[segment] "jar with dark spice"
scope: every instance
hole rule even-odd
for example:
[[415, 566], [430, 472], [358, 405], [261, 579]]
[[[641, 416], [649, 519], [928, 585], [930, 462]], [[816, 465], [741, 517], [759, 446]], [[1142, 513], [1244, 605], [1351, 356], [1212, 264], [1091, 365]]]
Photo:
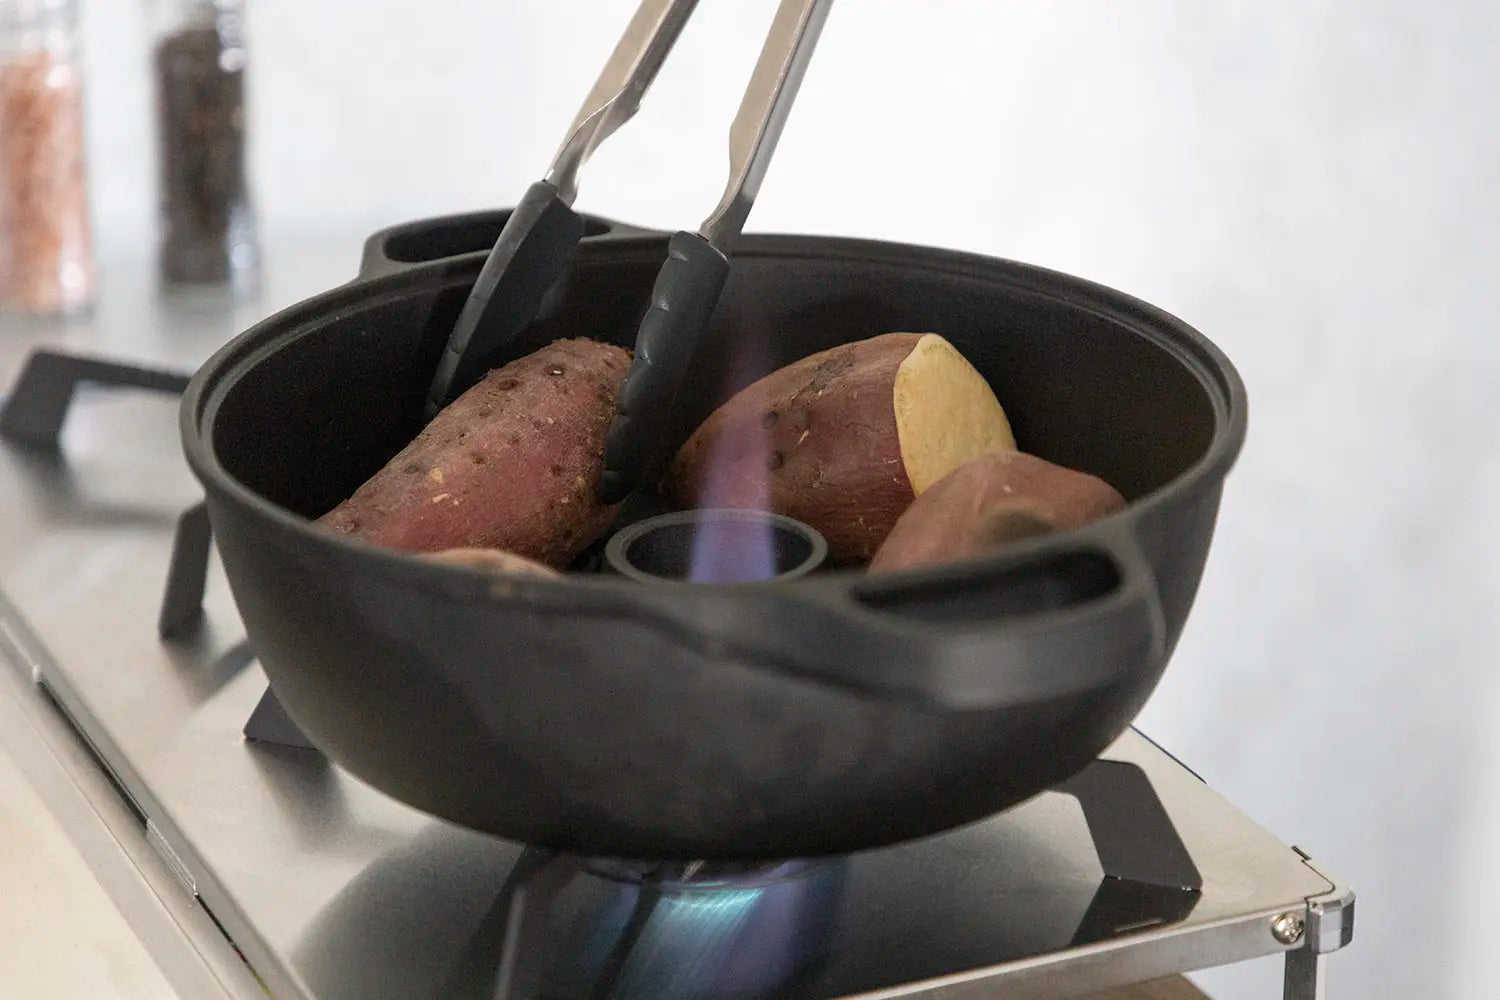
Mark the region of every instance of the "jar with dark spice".
[[152, 0], [154, 29], [153, 82], [156, 107], [160, 236], [159, 262], [162, 278], [170, 284], [245, 283], [257, 269], [257, 244], [247, 174], [244, 13], [244, 0]]
[[80, 312], [92, 305], [96, 288], [91, 213], [86, 171], [83, 81], [76, 0], [0, 0], [0, 308], [27, 313], [61, 315]]

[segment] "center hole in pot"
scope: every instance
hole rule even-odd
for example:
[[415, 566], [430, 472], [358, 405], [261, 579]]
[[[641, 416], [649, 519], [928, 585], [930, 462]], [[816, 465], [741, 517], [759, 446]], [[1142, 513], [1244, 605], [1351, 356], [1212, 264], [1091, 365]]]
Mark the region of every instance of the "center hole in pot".
[[605, 559], [612, 570], [638, 580], [707, 583], [740, 583], [798, 578], [818, 568], [827, 556], [827, 545], [821, 534], [802, 522], [782, 515], [752, 510], [726, 509], [704, 509], [670, 513], [636, 522], [615, 535], [606, 547]]

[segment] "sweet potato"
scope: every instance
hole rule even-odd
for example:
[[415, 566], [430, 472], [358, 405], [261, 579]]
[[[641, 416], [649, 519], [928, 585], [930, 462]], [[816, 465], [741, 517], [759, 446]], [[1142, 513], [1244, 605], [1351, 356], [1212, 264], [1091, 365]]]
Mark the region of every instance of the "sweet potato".
[[663, 480], [664, 495], [681, 507], [749, 507], [772, 510], [802, 520], [826, 536], [832, 561], [867, 561], [914, 498], [965, 461], [988, 452], [1014, 450], [1015, 443], [1007, 417], [987, 382], [947, 340], [935, 334], [889, 333], [817, 353], [771, 373], [742, 390], [713, 413], [680, 449]]
[[503, 550], [478, 548], [458, 548], [422, 555], [421, 558], [438, 563], [471, 569], [482, 572], [501, 575], [525, 575], [554, 578], [562, 575], [549, 566]]
[[925, 491], [900, 517], [868, 566], [871, 573], [949, 562], [984, 554], [1018, 539], [1079, 527], [1124, 507], [1126, 501], [1113, 487], [1093, 475], [1068, 469], [1024, 452], [994, 452], [967, 462]]
[[607, 530], [616, 511], [599, 503], [596, 492], [602, 469], [604, 437], [615, 413], [615, 398], [631, 358], [627, 350], [588, 340], [560, 340], [491, 372], [441, 411], [412, 442], [346, 500], [319, 520], [324, 526], [381, 546], [420, 553], [460, 548], [496, 548], [561, 570]]

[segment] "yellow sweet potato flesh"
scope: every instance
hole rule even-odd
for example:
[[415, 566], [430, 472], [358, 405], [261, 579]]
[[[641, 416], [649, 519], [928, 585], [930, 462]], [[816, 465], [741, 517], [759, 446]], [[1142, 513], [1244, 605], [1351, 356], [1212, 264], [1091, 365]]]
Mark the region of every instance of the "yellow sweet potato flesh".
[[930, 334], [922, 336], [899, 366], [893, 388], [893, 403], [902, 459], [914, 495], [920, 496], [928, 487], [970, 459], [990, 452], [1015, 450], [1016, 444], [1006, 414], [985, 380], [945, 338]]
[[667, 499], [681, 507], [743, 507], [772, 510], [803, 521], [825, 535], [833, 562], [848, 563], [867, 561], [917, 494], [965, 461], [989, 451], [1016, 448], [1006, 414], [983, 377], [943, 338], [935, 334], [889, 333], [819, 352], [771, 373], [742, 390], [711, 414], [679, 451], [662, 483]]

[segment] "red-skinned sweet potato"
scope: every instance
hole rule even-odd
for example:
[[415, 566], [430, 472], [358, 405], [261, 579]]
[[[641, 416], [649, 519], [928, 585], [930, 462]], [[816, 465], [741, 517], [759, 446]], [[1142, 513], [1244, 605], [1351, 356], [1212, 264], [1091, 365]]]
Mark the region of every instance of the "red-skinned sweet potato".
[[604, 437], [615, 413], [615, 399], [631, 358], [626, 350], [587, 339], [560, 340], [491, 372], [442, 410], [405, 449], [340, 505], [319, 519], [324, 526], [384, 547], [413, 552], [437, 552], [450, 549], [499, 549], [561, 570], [607, 530], [617, 510], [600, 504], [595, 493], [602, 470]]
[[499, 575], [525, 575], [552, 578], [562, 575], [549, 566], [504, 550], [477, 548], [446, 549], [436, 553], [423, 554], [421, 558], [434, 562]]
[[820, 352], [773, 372], [742, 390], [711, 414], [679, 451], [663, 480], [666, 499], [682, 507], [733, 507], [770, 509], [803, 521], [825, 535], [834, 562], [867, 561], [914, 498], [962, 463], [992, 450], [1014, 450], [1015, 442], [1006, 415], [986, 381], [944, 338], [933, 334], [890, 333]]
[[1113, 487], [1095, 476], [1066, 468], [1018, 451], [990, 453], [967, 462], [925, 491], [901, 516], [869, 564], [869, 572], [884, 572], [924, 565], [940, 564], [981, 555], [1019, 539], [1079, 527], [1122, 508], [1126, 501]]

